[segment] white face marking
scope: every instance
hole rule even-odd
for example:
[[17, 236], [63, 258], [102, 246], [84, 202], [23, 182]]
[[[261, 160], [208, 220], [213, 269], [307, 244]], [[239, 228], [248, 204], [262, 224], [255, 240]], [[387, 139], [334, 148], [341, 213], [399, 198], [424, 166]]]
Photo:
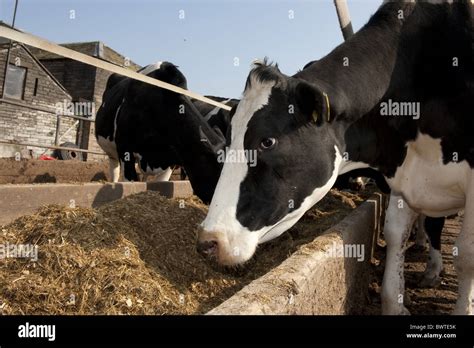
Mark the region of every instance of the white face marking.
[[156, 70], [160, 69], [162, 62], [160, 61], [158, 62], [147, 66], [142, 70], [138, 72], [141, 74], [148, 75], [150, 73]]
[[[210, 206], [208, 214], [201, 225], [203, 229], [200, 233], [200, 241], [217, 240], [219, 246], [217, 258], [220, 263], [230, 265], [243, 263], [252, 257], [258, 244], [276, 238], [296, 223], [306, 211], [323, 197], [330, 189], [336, 180], [342, 159], [339, 151], [335, 146], [335, 158], [334, 169], [331, 179], [323, 186], [315, 189], [302, 203], [300, 207], [287, 215], [272, 226], [266, 226], [256, 231], [252, 231], [241, 225], [236, 216], [241, 184], [244, 180], [248, 171], [247, 163], [237, 162], [225, 162]], [[273, 83], [263, 83], [253, 80], [252, 85], [245, 93], [243, 98], [238, 105], [236, 112], [232, 120], [232, 132], [230, 149], [244, 151], [244, 139], [248, 126], [249, 121], [256, 112], [268, 103]]]
[[[206, 217], [202, 224], [203, 231], [200, 236], [201, 240], [205, 240], [217, 238], [219, 242], [219, 262], [226, 264], [232, 264], [245, 262], [252, 256], [258, 243], [258, 233], [252, 233], [239, 222], [236, 217], [236, 209], [238, 201], [240, 184], [246, 176], [248, 170], [247, 163], [237, 162], [225, 162], [219, 180]], [[271, 83], [262, 84], [254, 80], [253, 87], [248, 89], [239, 103], [231, 123], [232, 131], [230, 150], [244, 151], [244, 139], [248, 124], [252, 116], [268, 102], [273, 84]]]

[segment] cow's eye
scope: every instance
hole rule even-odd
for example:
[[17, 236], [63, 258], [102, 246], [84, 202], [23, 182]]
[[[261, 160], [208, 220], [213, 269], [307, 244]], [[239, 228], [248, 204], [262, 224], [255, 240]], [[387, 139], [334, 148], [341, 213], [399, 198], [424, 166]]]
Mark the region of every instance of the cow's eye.
[[273, 148], [276, 144], [276, 139], [274, 138], [266, 138], [261, 141], [260, 146], [263, 149], [267, 150]]

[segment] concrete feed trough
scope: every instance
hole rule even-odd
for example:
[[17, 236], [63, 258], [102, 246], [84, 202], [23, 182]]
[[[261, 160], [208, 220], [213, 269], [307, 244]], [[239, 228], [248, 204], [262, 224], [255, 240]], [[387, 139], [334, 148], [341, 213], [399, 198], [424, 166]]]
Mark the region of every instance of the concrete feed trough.
[[[368, 268], [370, 264], [370, 260], [378, 235], [383, 212], [383, 196], [376, 194], [339, 223], [294, 254], [280, 265], [242, 289], [229, 299], [208, 313], [212, 315], [227, 314], [242, 314], [246, 315], [263, 314], [309, 314], [322, 315], [351, 314], [363, 303], [368, 283]], [[337, 251], [345, 245], [353, 245], [364, 246], [364, 258], [361, 262], [357, 258], [337, 257]]]
[[5, 224], [20, 216], [33, 213], [37, 209], [44, 205], [53, 204], [86, 207], [98, 207], [104, 204], [130, 195], [149, 190], [158, 192], [164, 196], [170, 198], [185, 198], [192, 195], [192, 190], [189, 181], [171, 181], [167, 182], [133, 182], [111, 183], [104, 184], [100, 183], [68, 184], [32, 184], [10, 185], [0, 185], [0, 205], [1, 209], [0, 224]]
[[[309, 243], [304, 245], [280, 264], [262, 276], [248, 283], [239, 291], [219, 305], [207, 313], [212, 315], [219, 314], [345, 314], [356, 313], [358, 308], [365, 303], [365, 296], [367, 292], [370, 262], [378, 235], [383, 212], [383, 196], [375, 193], [371, 198], [363, 203], [335, 225]], [[44, 205], [51, 204], [70, 205], [72, 200], [77, 207], [98, 207], [106, 203], [134, 194], [146, 191], [157, 191], [166, 197], [179, 198], [191, 197], [192, 191], [189, 182], [179, 182], [98, 184], [47, 184], [25, 185], [0, 185], [0, 206], [2, 210], [0, 225], [8, 223], [18, 217], [29, 214]], [[347, 255], [347, 251], [357, 252], [352, 255]], [[344, 248], [346, 253], [342, 255]]]

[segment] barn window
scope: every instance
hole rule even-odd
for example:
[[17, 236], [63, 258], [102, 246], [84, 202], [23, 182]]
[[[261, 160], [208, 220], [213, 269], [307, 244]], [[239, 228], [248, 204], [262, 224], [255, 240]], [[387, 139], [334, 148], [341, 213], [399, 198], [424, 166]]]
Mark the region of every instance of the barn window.
[[13, 65], [9, 65], [6, 76], [6, 80], [4, 96], [7, 97], [17, 99], [23, 99], [24, 90], [26, 77], [26, 68], [18, 66]]
[[37, 78], [35, 78], [34, 90], [33, 91], [33, 96], [37, 96], [38, 85], [39, 79]]

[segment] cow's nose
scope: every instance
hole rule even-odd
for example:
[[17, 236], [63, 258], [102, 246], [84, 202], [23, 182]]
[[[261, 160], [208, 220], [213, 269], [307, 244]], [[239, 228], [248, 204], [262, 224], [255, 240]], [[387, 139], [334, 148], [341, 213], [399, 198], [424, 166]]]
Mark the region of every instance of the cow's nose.
[[207, 257], [214, 256], [217, 252], [218, 246], [218, 242], [214, 240], [208, 240], [206, 241], [198, 241], [197, 244], [197, 249], [198, 253]]

